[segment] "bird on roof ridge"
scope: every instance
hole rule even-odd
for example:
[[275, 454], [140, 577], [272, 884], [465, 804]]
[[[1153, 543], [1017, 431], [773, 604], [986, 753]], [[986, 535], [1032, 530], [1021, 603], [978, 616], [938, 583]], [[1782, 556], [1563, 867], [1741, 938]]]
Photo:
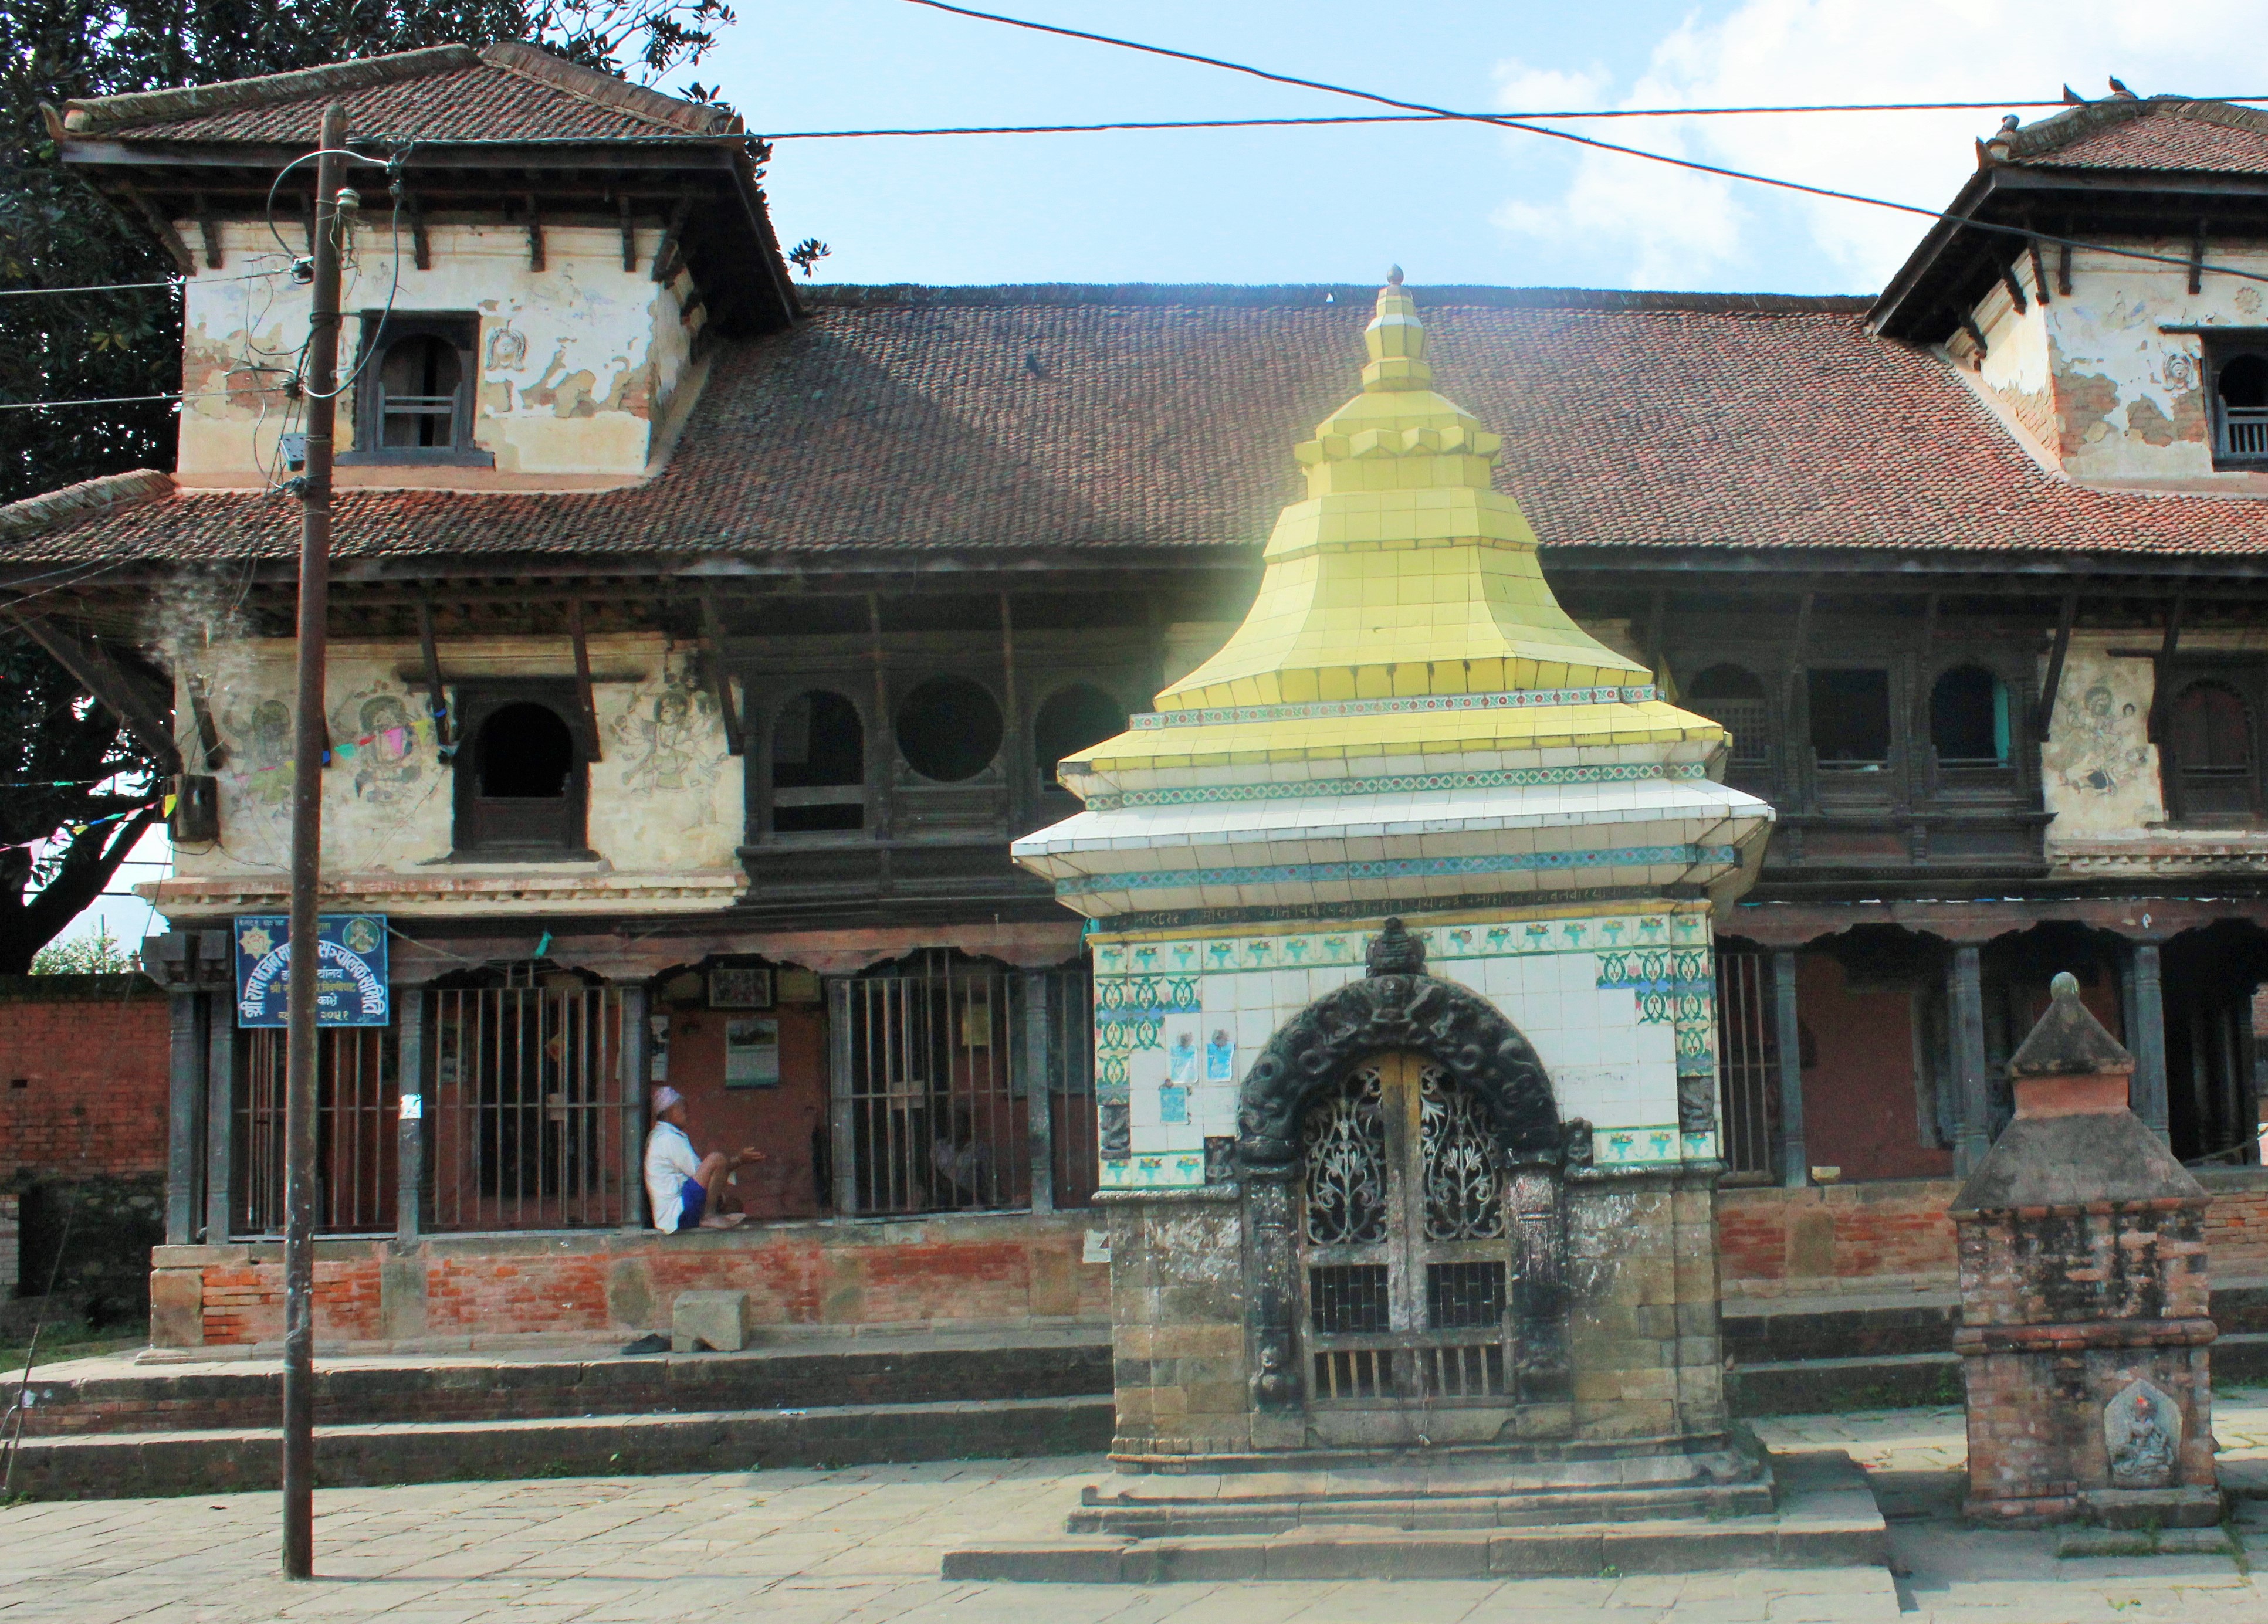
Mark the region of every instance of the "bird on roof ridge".
[[2114, 95], [2120, 98], [2131, 99], [2139, 99], [2137, 93], [2132, 91], [2119, 78], [2114, 75], [2108, 77], [2108, 84]]
[[2061, 88], [2062, 100], [2068, 105], [2087, 105], [2087, 99], [2076, 92], [2066, 82]]

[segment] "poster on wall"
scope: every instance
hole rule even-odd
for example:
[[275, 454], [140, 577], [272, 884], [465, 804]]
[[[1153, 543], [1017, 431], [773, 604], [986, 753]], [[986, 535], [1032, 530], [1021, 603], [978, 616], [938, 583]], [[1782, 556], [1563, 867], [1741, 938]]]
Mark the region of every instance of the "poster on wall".
[[[391, 1022], [387, 979], [387, 921], [382, 915], [337, 915], [319, 916], [316, 1023], [324, 1027], [386, 1026]], [[242, 1027], [282, 1027], [286, 1025], [288, 974], [291, 954], [289, 915], [236, 916], [233, 924], [238, 1026]]]
[[726, 1022], [725, 1085], [727, 1089], [770, 1087], [780, 1083], [778, 1021], [774, 1018], [737, 1017]]

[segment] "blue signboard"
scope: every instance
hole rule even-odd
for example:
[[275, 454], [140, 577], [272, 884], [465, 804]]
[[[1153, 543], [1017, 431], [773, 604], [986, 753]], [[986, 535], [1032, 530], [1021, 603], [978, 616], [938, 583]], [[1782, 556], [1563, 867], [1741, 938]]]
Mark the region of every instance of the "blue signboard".
[[[391, 1023], [387, 979], [387, 922], [383, 915], [346, 915], [319, 917], [318, 1026], [384, 1026]], [[291, 953], [288, 915], [248, 915], [233, 920], [239, 1027], [283, 1027], [286, 1023], [287, 988]]]

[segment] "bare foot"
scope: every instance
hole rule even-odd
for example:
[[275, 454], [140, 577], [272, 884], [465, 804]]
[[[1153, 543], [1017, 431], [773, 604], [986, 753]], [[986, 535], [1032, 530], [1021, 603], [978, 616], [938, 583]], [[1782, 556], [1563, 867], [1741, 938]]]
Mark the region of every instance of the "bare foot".
[[745, 1222], [746, 1214], [734, 1213], [705, 1215], [700, 1221], [700, 1226], [703, 1228], [724, 1230], [736, 1228]]

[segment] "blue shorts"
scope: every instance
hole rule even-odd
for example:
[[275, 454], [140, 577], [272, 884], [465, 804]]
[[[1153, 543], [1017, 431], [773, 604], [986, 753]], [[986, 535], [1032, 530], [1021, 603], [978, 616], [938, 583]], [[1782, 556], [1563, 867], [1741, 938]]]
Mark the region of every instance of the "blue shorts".
[[681, 1211], [676, 1228], [681, 1231], [698, 1226], [704, 1214], [706, 1194], [705, 1188], [697, 1181], [688, 1179], [684, 1181], [681, 1193]]

